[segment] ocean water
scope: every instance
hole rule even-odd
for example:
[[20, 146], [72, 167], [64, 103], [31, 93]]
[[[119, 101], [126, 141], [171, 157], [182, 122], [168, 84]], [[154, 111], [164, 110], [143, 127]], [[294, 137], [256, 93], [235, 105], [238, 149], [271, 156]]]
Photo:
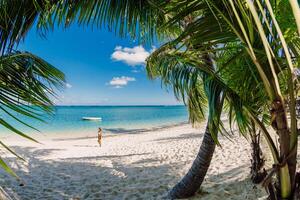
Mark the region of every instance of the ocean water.
[[[141, 129], [171, 125], [189, 121], [188, 120], [188, 116], [186, 108], [183, 106], [56, 106], [54, 115], [50, 116], [46, 115], [43, 117], [46, 123], [31, 119], [25, 118], [22, 116], [18, 115], [18, 118], [33, 126], [43, 133], [62, 133], [67, 131], [70, 132], [97, 131], [98, 126], [116, 133], [119, 129], [120, 133], [125, 130]], [[0, 113], [1, 117], [11, 124], [15, 127], [29, 134], [36, 131], [22, 125], [3, 113]], [[82, 120], [82, 117], [101, 117], [103, 121], [88, 121]], [[5, 133], [10, 132], [5, 128], [0, 126], [0, 133]]]

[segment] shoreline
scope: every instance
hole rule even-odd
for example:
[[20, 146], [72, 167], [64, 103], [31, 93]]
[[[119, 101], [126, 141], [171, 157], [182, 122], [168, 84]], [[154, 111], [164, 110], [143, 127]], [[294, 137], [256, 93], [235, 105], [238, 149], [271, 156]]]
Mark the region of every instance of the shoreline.
[[[104, 132], [103, 138], [104, 137], [109, 137], [121, 134], [135, 134], [147, 132], [152, 131], [156, 131], [179, 126], [189, 124], [189, 122], [187, 121], [181, 121], [183, 122], [168, 123], [164, 125], [142, 126], [137, 128], [103, 128]], [[46, 132], [41, 132], [43, 131], [38, 132], [34, 132], [26, 133], [26, 131], [24, 131], [25, 134], [31, 137], [40, 139], [49, 138], [64, 137], [68, 135], [72, 138], [76, 138], [76, 137], [80, 138], [97, 136], [97, 131], [96, 127], [95, 129], [89, 128], [91, 129], [75, 130], [77, 131], [71, 130], [65, 130]], [[18, 136], [17, 134], [8, 130], [7, 131], [9, 132], [1, 132], [0, 137], [0, 139], [18, 139], [18, 138], [22, 139], [23, 137]]]
[[[40, 142], [39, 140], [46, 140], [50, 139], [57, 140], [61, 140], [65, 139], [76, 140], [93, 138], [97, 137], [97, 129], [93, 130], [91, 129], [89, 130], [80, 130], [72, 131], [74, 130], [66, 131], [62, 131], [64, 130], [59, 131], [43, 132], [36, 132], [28, 133], [24, 132], [24, 133]], [[154, 131], [157, 131], [189, 124], [189, 122], [185, 121], [183, 122], [177, 122], [164, 125], [160, 126], [160, 125], [148, 127], [140, 128], [133, 128], [129, 129], [125, 128], [103, 128], [104, 132], [103, 137], [113, 137], [126, 134], [137, 134]], [[0, 135], [0, 140], [8, 141], [13, 140], [13, 141], [18, 140], [22, 140], [27, 141], [29, 140], [25, 138], [20, 136], [13, 132], [2, 132]]]
[[[113, 129], [107, 128], [109, 129], [103, 128], [103, 130], [108, 132], [104, 133], [106, 132], [103, 133], [103, 138], [114, 137], [125, 135], [138, 134], [143, 134], [154, 131], [161, 131], [166, 129], [178, 127], [190, 124], [187, 122], [179, 122], [181, 123], [176, 123], [168, 125], [160, 126], [155, 126], [150, 128], [132, 129]], [[63, 139], [60, 138], [60, 134], [55, 134], [55, 138], [53, 133], [51, 136], [49, 133], [49, 138], [56, 141], [71, 140], [82, 140], [86, 139], [97, 138], [97, 132], [95, 131], [92, 136], [87, 136], [85, 133], [85, 136], [80, 136], [79, 133], [77, 133], [78, 134], [77, 136], [68, 138], [64, 137]], [[76, 132], [75, 134], [73, 135], [76, 135]]]
[[[17, 160], [11, 154], [3, 154], [5, 159], [20, 177], [24, 183], [25, 187], [20, 187], [15, 179], [2, 172], [0, 174], [0, 183], [9, 194], [20, 199], [125, 199], [164, 199], [167, 193], [187, 172], [197, 153], [201, 143], [206, 123], [204, 122], [196, 129], [187, 124], [178, 124], [174, 126], [162, 127], [141, 132], [117, 134], [103, 138], [103, 147], [99, 147], [96, 137], [70, 139], [66, 136], [60, 135], [60, 141], [48, 137], [43, 139], [40, 144], [22, 140], [10, 140], [4, 141], [20, 155], [26, 159], [26, 163]], [[191, 199], [258, 199], [266, 195], [259, 186], [255, 189], [249, 178], [250, 154], [250, 144], [243, 138], [237, 135], [230, 141], [220, 136], [221, 147], [217, 147], [211, 166], [203, 184], [202, 192]]]

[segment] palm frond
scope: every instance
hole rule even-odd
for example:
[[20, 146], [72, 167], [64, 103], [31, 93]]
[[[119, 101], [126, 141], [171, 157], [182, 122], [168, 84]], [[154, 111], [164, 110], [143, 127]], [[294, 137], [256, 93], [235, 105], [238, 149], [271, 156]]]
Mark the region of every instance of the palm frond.
[[51, 113], [53, 104], [51, 98], [55, 98], [55, 90], [64, 86], [64, 74], [50, 64], [38, 57], [28, 52], [14, 52], [0, 57], [0, 108], [5, 112], [11, 116], [14, 116], [16, 112], [25, 116], [41, 120], [42, 112]]
[[[31, 125], [19, 119], [19, 115], [21, 115], [43, 121], [43, 113], [52, 113], [53, 98], [56, 98], [55, 94], [56, 90], [65, 86], [65, 78], [63, 73], [53, 66], [40, 58], [28, 52], [11, 52], [0, 57], [0, 109], [5, 113], [22, 124], [34, 129]], [[19, 130], [13, 126], [4, 119], [0, 117], [0, 124], [9, 130], [23, 137], [35, 142], [37, 141], [20, 130]], [[1, 165], [9, 174], [14, 174], [10, 168], [1, 160]], [[10, 152], [16, 155], [13, 151], [7, 147], [4, 143], [0, 142], [1, 145]]]
[[52, 1], [42, 0], [27, 0], [23, 1], [13, 0], [3, 0], [0, 3], [1, 14], [0, 12], [0, 54], [8, 53], [14, 49], [15, 45], [25, 37], [27, 32], [36, 24], [41, 35], [45, 35], [49, 30], [53, 30], [56, 25], [67, 27], [73, 23], [77, 23], [83, 26], [87, 25], [98, 28], [106, 28], [121, 37], [130, 37], [141, 42], [152, 42], [158, 38], [170, 37], [180, 31], [179, 25], [166, 28], [162, 25], [167, 21], [169, 17], [159, 6], [166, 2], [162, 0], [139, 0], [135, 1], [127, 0], [93, 0], [89, 1], [83, 0], [56, 0]]
[[154, 1], [152, 0], [138, 0], [134, 1], [128, 0], [96, 0], [86, 1], [82, 0], [78, 1], [70, 0], [62, 0], [48, 6], [48, 11], [42, 13], [38, 23], [39, 29], [46, 31], [50, 29], [53, 29], [55, 24], [62, 25], [66, 27], [75, 22], [84, 26], [88, 25], [99, 28], [106, 28], [121, 37], [127, 37], [129, 36], [134, 39], [144, 42], [150, 42], [161, 36], [166, 36], [166, 34], [161, 34], [167, 31], [169, 34], [173, 34], [176, 29], [175, 27], [172, 32], [168, 29], [164, 29], [160, 24], [164, 23], [167, 19], [164, 12], [158, 7], [165, 1], [159, 0]]
[[196, 123], [203, 120], [206, 112], [206, 103], [207, 103], [203, 88], [203, 83], [201, 79], [201, 74], [199, 70], [183, 61], [182, 53], [180, 56], [180, 52], [176, 52], [176, 50], [171, 48], [167, 45], [166, 45], [154, 51], [151, 55], [147, 60], [147, 64], [146, 68], [147, 72], [149, 78], [153, 79], [157, 78], [161, 78], [163, 84], [168, 87], [172, 87], [175, 95], [178, 100], [182, 100], [188, 106], [190, 115], [190, 122]]
[[40, 1], [32, 0], [26, 0], [22, 1], [14, 0], [4, 0], [0, 2], [0, 11], [1, 9], [0, 18], [0, 56], [13, 50], [15, 44], [22, 40], [26, 34], [33, 25], [35, 21], [38, 17], [42, 8], [46, 5], [48, 1], [44, 0]]

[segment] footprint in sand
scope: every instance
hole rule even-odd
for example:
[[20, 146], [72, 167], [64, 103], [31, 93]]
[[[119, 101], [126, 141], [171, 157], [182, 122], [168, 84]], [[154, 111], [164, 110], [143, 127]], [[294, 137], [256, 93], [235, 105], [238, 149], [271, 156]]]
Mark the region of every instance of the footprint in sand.
[[118, 171], [114, 169], [111, 169], [113, 170], [109, 173], [111, 174], [118, 177], [122, 178], [126, 178], [127, 177], [125, 173], [120, 171]]

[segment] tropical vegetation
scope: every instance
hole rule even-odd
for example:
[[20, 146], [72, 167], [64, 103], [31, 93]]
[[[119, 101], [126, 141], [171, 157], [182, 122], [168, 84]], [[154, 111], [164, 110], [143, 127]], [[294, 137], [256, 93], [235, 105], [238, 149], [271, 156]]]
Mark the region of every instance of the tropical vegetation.
[[[211, 75], [211, 79], [217, 80], [225, 86], [224, 95], [229, 92], [231, 97], [224, 97], [230, 108], [229, 119], [233, 119], [231, 114], [235, 113], [235, 118], [241, 133], [246, 133], [251, 127], [251, 121], [262, 131], [272, 153], [274, 161], [273, 168], [263, 182], [271, 196], [276, 196], [280, 198], [290, 198], [297, 193], [296, 172], [297, 136], [297, 121], [295, 112], [296, 86], [297, 77], [293, 74], [299, 63], [299, 36], [297, 32], [297, 19], [300, 6], [294, 1], [280, 1], [195, 1], [189, 2], [183, 1], [167, 2], [168, 7], [178, 12], [170, 21], [174, 23], [196, 13], [201, 13], [171, 45], [171, 54], [176, 62], [184, 62]], [[214, 53], [218, 55], [227, 55], [219, 57], [217, 73], [210, 70], [206, 66], [202, 66], [196, 54], [189, 53], [188, 56], [181, 56], [188, 51], [180, 44], [198, 46], [197, 53]], [[279, 142], [279, 148], [276, 147], [275, 142], [271, 137], [272, 133], [267, 128], [269, 123], [276, 132]], [[272, 177], [276, 173], [278, 179], [273, 183]], [[206, 15], [206, 9], [210, 9], [210, 13]], [[232, 56], [228, 58], [228, 48]], [[288, 123], [288, 114], [290, 118], [290, 123]], [[232, 94], [237, 95], [232, 99]]]
[[[296, 113], [296, 101], [299, 84], [295, 71], [299, 68], [300, 36], [300, 10], [297, 0], [215, 0], [186, 0], [164, 1], [157, 0], [139, 1], [96, 0], [86, 1], [3, 1], [0, 6], [5, 12], [1, 12], [1, 33], [1, 50], [3, 59], [10, 57], [21, 53], [13, 51], [13, 46], [24, 37], [35, 21], [42, 34], [49, 30], [53, 30], [55, 24], [67, 26], [74, 22], [84, 25], [105, 26], [125, 37], [129, 32], [131, 37], [140, 39], [140, 41], [152, 42], [158, 39], [166, 42], [147, 59], [147, 70], [150, 78], [160, 77], [165, 84], [173, 87], [177, 97], [182, 98], [189, 108], [191, 121], [198, 124], [206, 114], [206, 106], [208, 110], [208, 124], [199, 153], [191, 169], [181, 182], [170, 193], [170, 198], [192, 196], [202, 183], [214, 151], [215, 143], [219, 145], [218, 132], [230, 138], [231, 130], [226, 130], [221, 119], [222, 113], [227, 113], [230, 125], [237, 124], [240, 132], [247, 137], [248, 133], [255, 142], [258, 131], [264, 138], [273, 156], [273, 165], [263, 183], [272, 199], [295, 199], [299, 193], [299, 176], [296, 171], [297, 157], [298, 133]], [[11, 64], [11, 70], [16, 78], [23, 77], [21, 85], [11, 90], [7, 99], [3, 101], [9, 108], [29, 116], [35, 116], [25, 103], [35, 104], [47, 112], [51, 103], [48, 94], [54, 91], [35, 76], [43, 77], [47, 84], [61, 85], [64, 77], [49, 64], [28, 53], [25, 60], [17, 60], [18, 67], [13, 68], [16, 64]], [[15, 82], [9, 82], [11, 74], [3, 81], [4, 89], [7, 83], [16, 84]], [[27, 70], [27, 62], [35, 66], [35, 70]], [[21, 134], [11, 126], [5, 126]], [[48, 73], [39, 70], [42, 66]], [[260, 161], [257, 168], [261, 168]], [[279, 146], [275, 145], [278, 139]], [[23, 9], [10, 9], [14, 7]], [[34, 73], [28, 75], [28, 71]]]
[[[17, 7], [14, 1], [0, 1], [0, 8], [1, 11], [0, 16], [0, 100], [0, 109], [12, 119], [17, 121], [28, 127], [35, 128], [19, 119], [19, 115], [23, 115], [38, 120], [42, 120], [42, 114], [45, 113], [51, 114], [53, 110], [52, 109], [53, 101], [55, 98], [55, 90], [64, 87], [65, 83], [64, 84], [65, 79], [64, 74], [52, 65], [39, 57], [29, 52], [22, 52], [15, 50], [18, 43], [24, 36], [28, 30], [27, 27], [32, 25], [34, 19], [28, 14], [28, 16], [22, 15], [25, 13], [31, 13], [31, 10], [27, 7]], [[0, 117], [0, 124], [15, 133], [23, 137], [31, 140], [37, 143], [37, 141], [14, 127], [7, 121]], [[4, 161], [0, 157], [0, 166], [6, 170], [9, 174], [16, 175]], [[6, 145], [0, 141], [1, 146], [21, 159], [24, 159], [17, 155]], [[31, 8], [35, 7], [32, 3]]]

